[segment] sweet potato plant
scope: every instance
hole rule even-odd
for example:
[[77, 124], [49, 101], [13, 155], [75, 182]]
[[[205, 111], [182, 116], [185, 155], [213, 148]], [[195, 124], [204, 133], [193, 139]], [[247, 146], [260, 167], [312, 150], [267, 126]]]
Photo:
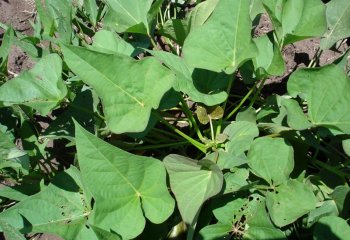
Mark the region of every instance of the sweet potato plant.
[[[28, 36], [4, 24], [0, 25], [5, 31], [0, 49], [0, 172], [2, 178], [0, 228], [8, 240], [35, 239], [39, 233], [51, 233], [67, 240], [170, 239], [266, 239], [271, 240], [294, 239], [350, 239], [350, 187], [350, 89], [348, 51], [327, 65], [320, 66], [319, 59], [323, 51], [337, 49], [340, 43], [350, 36], [350, 2], [346, 0], [332, 0], [325, 3], [319, 0], [45, 0], [36, 0], [36, 9], [32, 35]], [[310, 38], [320, 39], [319, 48], [306, 67], [287, 72], [282, 52], [287, 45]], [[8, 71], [8, 58], [12, 46], [20, 47], [36, 64], [33, 68], [16, 75]], [[265, 34], [255, 34], [261, 16], [269, 17], [273, 27]], [[269, 91], [270, 85], [265, 83], [282, 75], [280, 91]]]

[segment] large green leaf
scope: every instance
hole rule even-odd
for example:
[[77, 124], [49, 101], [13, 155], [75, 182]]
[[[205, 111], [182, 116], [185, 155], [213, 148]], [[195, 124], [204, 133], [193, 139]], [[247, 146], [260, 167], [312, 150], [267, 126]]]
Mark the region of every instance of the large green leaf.
[[199, 213], [199, 211], [203, 203], [209, 198], [219, 193], [222, 187], [223, 181], [223, 175], [221, 171], [215, 163], [208, 160], [204, 160], [198, 161], [185, 157], [173, 154], [166, 157], [163, 162], [169, 174], [171, 190], [175, 195], [180, 212], [183, 219], [187, 224], [194, 224]]
[[[29, 197], [10, 208], [0, 214], [0, 220], [6, 222], [22, 233], [40, 233], [44, 232], [56, 234], [66, 239], [82, 239], [79, 237], [82, 232], [87, 232], [88, 230], [85, 226], [87, 218], [90, 214], [90, 210], [86, 204], [84, 195], [80, 193], [81, 183], [77, 177], [79, 173], [76, 168], [70, 168], [70, 169], [56, 176], [52, 183], [42, 191], [30, 197]], [[91, 239], [97, 239], [92, 237]]]
[[245, 0], [238, 0], [234, 1], [230, 0], [220, 0], [217, 4], [215, 9], [212, 15], [203, 26], [197, 28], [190, 32], [190, 33], [185, 41], [183, 51], [185, 59], [189, 65], [193, 67], [206, 69], [218, 72], [224, 71], [228, 73], [233, 73], [243, 62], [257, 55], [257, 49], [251, 38], [251, 22], [249, 14], [249, 1]]
[[327, 27], [325, 11], [327, 10], [321, 0], [261, 0], [270, 16], [276, 32], [279, 42], [281, 46], [308, 38], [313, 37], [319, 37], [323, 35]]
[[137, 0], [105, 0], [110, 8], [105, 18], [105, 23], [109, 26], [113, 28], [118, 32], [133, 32], [138, 33], [149, 34], [149, 29], [147, 15], [151, 7], [153, 0], [145, 0], [141, 1]]
[[316, 225], [315, 224], [313, 239], [316, 240], [332, 240], [330, 239], [339, 240], [345, 240], [349, 239], [350, 235], [350, 227], [346, 220], [343, 219], [336, 216], [328, 216], [320, 219]]
[[211, 106], [219, 104], [225, 101], [227, 97], [227, 93], [226, 92], [229, 76], [225, 74], [221, 74], [208, 71], [200, 70], [196, 70], [186, 64], [184, 60], [180, 57], [170, 53], [162, 51], [148, 51], [153, 55], [162, 62], [174, 72], [176, 76], [174, 84], [174, 89], [186, 93], [190, 97], [192, 101], [197, 102], [203, 103], [208, 106]]
[[346, 0], [332, 0], [327, 4], [327, 8], [326, 12], [327, 18], [328, 30], [325, 34], [323, 39], [321, 41], [321, 48], [326, 49], [332, 47], [337, 41], [350, 36], [350, 1]]
[[283, 138], [277, 138], [263, 137], [255, 140], [251, 146], [248, 155], [248, 162], [249, 166], [254, 174], [262, 178], [267, 181], [271, 185], [276, 186], [288, 180], [289, 176], [292, 171], [294, 167], [294, 152], [292, 147]]
[[335, 65], [329, 65], [321, 68], [307, 69], [302, 69], [295, 72], [290, 77], [287, 85], [289, 94], [294, 97], [298, 95], [307, 101], [308, 105], [308, 115], [311, 122], [314, 126], [321, 126], [341, 131], [348, 134], [350, 133], [350, 111], [344, 109], [350, 109], [350, 80], [342, 70]]
[[113, 146], [96, 137], [76, 123], [76, 142], [78, 159], [81, 170], [84, 183], [87, 188], [92, 194], [95, 200], [95, 205], [93, 219], [94, 225], [107, 231], [113, 230], [127, 239], [133, 238], [140, 234], [144, 229], [147, 217], [152, 222], [158, 224], [163, 222], [172, 214], [174, 207], [174, 202], [169, 193], [166, 184], [166, 173], [163, 164], [159, 161], [153, 158], [144, 157], [131, 154]]
[[304, 184], [296, 180], [289, 180], [276, 188], [274, 192], [268, 192], [267, 194], [266, 205], [268, 209], [271, 218], [275, 225], [282, 227], [287, 225], [293, 222], [305, 214], [316, 208], [316, 198], [312, 191]]
[[172, 73], [164, 67], [156, 60], [152, 58], [145, 58], [141, 61], [137, 61], [129, 57], [115, 54], [112, 55], [93, 51], [79, 47], [67, 46], [62, 46], [63, 53], [66, 62], [73, 72], [80, 76], [84, 82], [93, 87], [102, 100], [106, 117], [107, 124], [111, 131], [116, 133], [133, 132], [142, 132], [146, 127], [149, 120], [152, 108], [158, 108], [160, 101], [165, 93], [171, 88], [173, 77]]
[[21, 104], [26, 105], [35, 109], [42, 115], [47, 115], [66, 95], [67, 89], [61, 78], [62, 66], [62, 62], [60, 58], [57, 54], [51, 54], [44, 57], [37, 63], [33, 69], [25, 72], [19, 76], [12, 80], [7, 82], [0, 87], [0, 102], [2, 101], [6, 107], [15, 104]]

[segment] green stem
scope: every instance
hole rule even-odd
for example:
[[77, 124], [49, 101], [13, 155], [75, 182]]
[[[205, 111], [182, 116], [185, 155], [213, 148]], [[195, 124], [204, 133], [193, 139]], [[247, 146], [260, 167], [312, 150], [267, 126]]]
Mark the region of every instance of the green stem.
[[[262, 79], [262, 80], [258, 88], [258, 89], [254, 95], [252, 100], [249, 106], [249, 108], [254, 106], [252, 105], [254, 105], [256, 100], [265, 84], [266, 78]], [[253, 89], [255, 89], [257, 86], [257, 81], [254, 85]]]
[[182, 137], [192, 144], [194, 146], [204, 153], [206, 153], [206, 146], [203, 144], [197, 141], [181, 131], [170, 124], [164, 119], [163, 118], [160, 114], [154, 111], [152, 113], [155, 117], [169, 128]]
[[[232, 75], [227, 87], [227, 90], [226, 91], [228, 96], [230, 95], [230, 92], [233, 84], [236, 78], [234, 75]], [[221, 118], [218, 123], [216, 130], [216, 135], [220, 134], [221, 132], [222, 125], [223, 121], [223, 118]], [[229, 97], [227, 97], [227, 98], [222, 107], [223, 111], [224, 113], [225, 111], [228, 100]]]
[[159, 50], [159, 49], [156, 43], [150, 34], [148, 34], [148, 36], [152, 45], [154, 49]]
[[179, 146], [189, 144], [189, 142], [187, 141], [182, 141], [180, 142], [170, 143], [162, 144], [158, 144], [143, 146], [135, 147], [128, 149], [131, 150], [148, 150], [160, 148], [165, 148]]
[[212, 120], [209, 116], [209, 120], [211, 132], [211, 138], [213, 143], [216, 144], [215, 141], [215, 137], [213, 125]]
[[254, 90], [256, 87], [256, 82], [255, 84], [244, 97], [238, 105], [229, 113], [225, 119], [226, 120], [227, 120], [231, 117], [237, 112], [250, 96], [254, 91]]
[[202, 142], [204, 141], [204, 138], [201, 132], [195, 119], [184, 98], [181, 95], [180, 99], [182, 108], [184, 112], [190, 121], [190, 122], [195, 130], [197, 135]]

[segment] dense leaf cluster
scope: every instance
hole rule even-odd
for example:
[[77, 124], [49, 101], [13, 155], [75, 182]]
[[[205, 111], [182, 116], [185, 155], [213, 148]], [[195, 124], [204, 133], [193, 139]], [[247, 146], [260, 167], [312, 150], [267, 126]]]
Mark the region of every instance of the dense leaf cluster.
[[[0, 175], [11, 185], [0, 188], [1, 205], [0, 228], [8, 239], [22, 239], [36, 233], [51, 233], [68, 240], [135, 239], [318, 239], [350, 239], [349, 219], [350, 215], [350, 90], [348, 51], [329, 65], [319, 66], [318, 61], [322, 51], [337, 48], [342, 40], [350, 36], [350, 2], [346, 0], [332, 0], [325, 4], [319, 0], [90, 0], [36, 0], [36, 11], [32, 36], [27, 36], [4, 24], [0, 25], [5, 31], [0, 50]], [[287, 74], [282, 52], [285, 46], [309, 38], [320, 38], [319, 50], [307, 67], [289, 74], [285, 93], [267, 95], [262, 93], [266, 80]], [[37, 63], [33, 68], [15, 76], [7, 71], [7, 61], [13, 44], [19, 47]], [[273, 28], [266, 34], [254, 34], [262, 16], [270, 18]]]

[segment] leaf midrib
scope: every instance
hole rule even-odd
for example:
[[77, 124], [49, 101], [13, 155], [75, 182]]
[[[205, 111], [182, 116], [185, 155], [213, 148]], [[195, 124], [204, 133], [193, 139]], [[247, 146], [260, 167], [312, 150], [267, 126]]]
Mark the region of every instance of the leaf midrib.
[[83, 58], [82, 58], [71, 50], [68, 50], [72, 53], [77, 57], [84, 63], [86, 64], [100, 74], [103, 78], [114, 86], [121, 91], [127, 96], [133, 100], [139, 105], [142, 107], [145, 107], [145, 104], [139, 100], [130, 93], [120, 86], [113, 81], [108, 78], [104, 73], [100, 71], [95, 67], [88, 62]]
[[95, 149], [97, 153], [103, 157], [106, 161], [108, 163], [112, 166], [112, 168], [116, 170], [117, 173], [124, 181], [125, 182], [131, 187], [136, 194], [136, 196], [141, 195], [141, 194], [133, 184], [126, 178], [112, 162], [96, 147], [90, 139], [83, 131], [82, 133], [87, 137], [84, 139], [88, 140], [88, 141], [93, 148]]

